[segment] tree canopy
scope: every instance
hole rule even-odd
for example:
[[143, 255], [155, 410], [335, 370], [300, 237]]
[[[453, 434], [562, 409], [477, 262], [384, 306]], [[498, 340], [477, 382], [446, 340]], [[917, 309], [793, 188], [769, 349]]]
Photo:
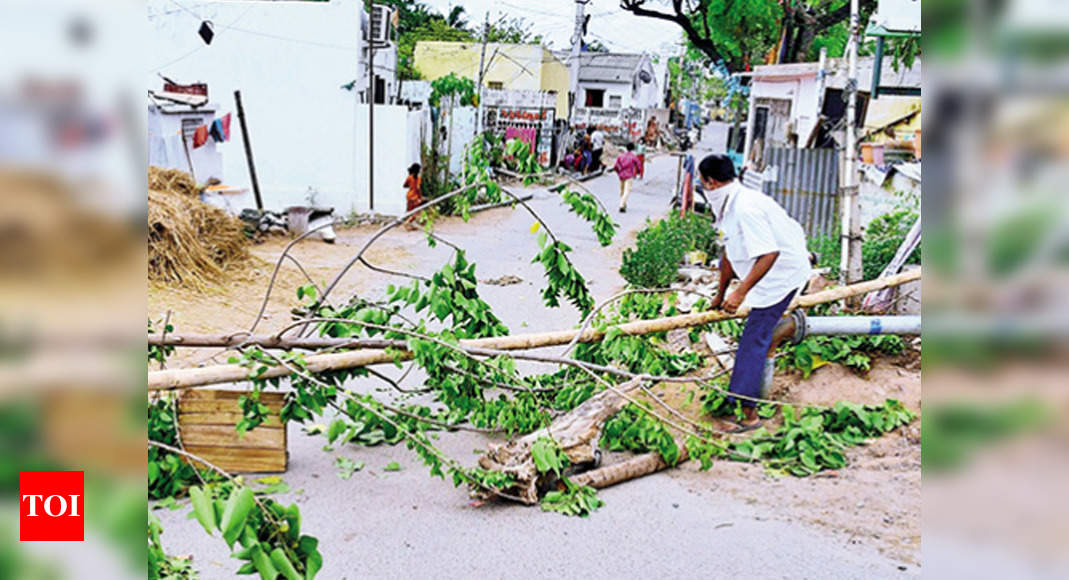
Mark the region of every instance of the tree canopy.
[[[652, 3], [647, 0], [620, 0], [620, 8], [637, 16], [674, 22], [682, 28], [689, 45], [715, 62], [722, 62], [730, 71], [741, 71], [763, 62], [771, 50], [779, 48], [778, 62], [801, 62], [814, 60], [821, 46], [827, 47], [830, 56], [842, 56], [848, 34], [849, 0], [674, 0]], [[877, 4], [877, 0], [860, 0], [860, 25], [864, 25]]]

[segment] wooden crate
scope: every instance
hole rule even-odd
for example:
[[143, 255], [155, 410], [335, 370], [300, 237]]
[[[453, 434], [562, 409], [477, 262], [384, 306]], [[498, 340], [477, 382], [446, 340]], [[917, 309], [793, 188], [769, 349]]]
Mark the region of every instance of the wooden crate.
[[288, 457], [286, 427], [280, 420], [280, 412], [284, 402], [284, 393], [262, 391], [260, 401], [269, 407], [270, 413], [261, 425], [239, 436], [235, 428], [242, 415], [238, 400], [246, 392], [220, 389], [195, 389], [185, 391], [178, 400], [178, 421], [182, 442], [186, 450], [209, 461], [228, 472], [241, 473], [282, 472], [286, 470]]

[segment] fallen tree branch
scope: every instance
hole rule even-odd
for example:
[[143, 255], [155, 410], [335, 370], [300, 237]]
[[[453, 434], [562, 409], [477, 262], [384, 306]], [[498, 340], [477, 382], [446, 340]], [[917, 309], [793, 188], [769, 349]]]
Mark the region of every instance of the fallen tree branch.
[[[534, 443], [543, 437], [553, 439], [572, 465], [591, 463], [595, 461], [602, 425], [628, 403], [625, 394], [638, 388], [642, 381], [632, 380], [612, 390], [604, 390], [591, 397], [570, 412], [556, 419], [548, 426], [503, 444], [490, 443], [486, 454], [479, 459], [480, 468], [490, 471], [497, 471], [512, 475], [515, 485], [506, 490], [528, 505], [537, 503], [539, 498], [539, 487], [550, 483], [544, 474], [539, 473], [531, 453]], [[480, 488], [473, 488], [471, 494], [473, 498], [488, 499], [496, 493]]]
[[[152, 371], [148, 372], [148, 388], [152, 390], [188, 388], [198, 386], [247, 380], [249, 370], [239, 364]], [[522, 350], [567, 344], [579, 335], [579, 342], [593, 342], [601, 339], [607, 330], [591, 328], [581, 333], [574, 329], [547, 332], [462, 340], [459, 345], [464, 348], [489, 348], [499, 350]], [[305, 358], [306, 368], [312, 373], [340, 370], [411, 359], [412, 355], [407, 351], [389, 352], [377, 349], [360, 350], [309, 356]], [[657, 319], [636, 321], [616, 326], [621, 335], [641, 335], [706, 324], [722, 320], [745, 317], [749, 310], [741, 309], [736, 314], [729, 314], [720, 310], [674, 316]], [[889, 277], [831, 289], [795, 298], [789, 308], [806, 308], [921, 279], [921, 270], [915, 270]], [[289, 375], [289, 371], [280, 367], [268, 368], [260, 377], [264, 379]]]

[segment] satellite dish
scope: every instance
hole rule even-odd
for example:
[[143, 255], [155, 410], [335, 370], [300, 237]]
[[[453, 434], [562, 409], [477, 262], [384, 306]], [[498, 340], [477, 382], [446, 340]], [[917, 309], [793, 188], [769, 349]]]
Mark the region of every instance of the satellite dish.
[[647, 83], [645, 84], [651, 83], [653, 79], [649, 72], [645, 70], [640, 70], [638, 76], [642, 83]]

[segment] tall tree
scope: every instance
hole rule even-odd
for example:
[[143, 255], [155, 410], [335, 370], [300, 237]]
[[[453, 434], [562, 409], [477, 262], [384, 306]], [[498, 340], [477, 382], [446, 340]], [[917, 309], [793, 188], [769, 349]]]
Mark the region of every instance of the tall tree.
[[[620, 8], [637, 16], [673, 22], [682, 28], [690, 45], [703, 53], [714, 62], [721, 61], [732, 71], [740, 71], [763, 61], [766, 54], [779, 44], [781, 62], [797, 62], [811, 59], [815, 48], [821, 45], [829, 46], [829, 52], [836, 57], [835, 50], [845, 44], [845, 26], [850, 14], [849, 0], [668, 0], [666, 9], [651, 8], [648, 0], [620, 0]], [[860, 0], [862, 25], [876, 6], [878, 0]]]

